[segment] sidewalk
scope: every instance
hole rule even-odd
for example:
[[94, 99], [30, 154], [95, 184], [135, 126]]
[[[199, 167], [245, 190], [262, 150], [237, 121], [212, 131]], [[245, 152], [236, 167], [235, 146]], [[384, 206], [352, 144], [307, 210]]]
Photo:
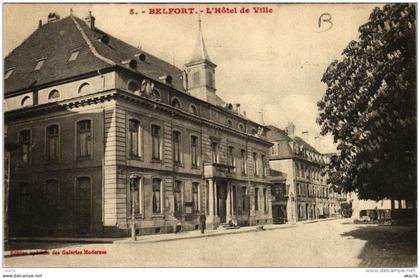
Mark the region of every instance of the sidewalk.
[[[320, 222], [341, 219], [339, 218], [328, 218], [324, 219], [317, 219], [304, 221], [300, 221], [294, 224], [290, 223], [282, 224], [271, 224], [241, 227], [237, 229], [228, 229], [220, 228], [213, 230], [206, 230], [202, 235], [200, 230], [187, 231], [183, 232], [152, 235], [137, 236], [137, 241], [132, 241], [131, 238], [67, 238], [45, 237], [32, 238], [28, 237], [10, 238], [10, 241], [19, 242], [39, 242], [62, 243], [74, 243], [87, 244], [98, 243], [102, 244], [106, 243], [121, 244], [141, 244], [190, 239], [208, 237], [221, 236], [225, 235], [246, 233], [253, 232], [260, 232], [273, 230], [295, 228], [300, 225]], [[4, 252], [4, 257], [41, 254], [47, 250], [45, 249], [29, 249], [27, 250], [19, 250], [20, 254], [15, 253], [11, 254], [13, 250]], [[262, 225], [264, 229], [259, 229]]]

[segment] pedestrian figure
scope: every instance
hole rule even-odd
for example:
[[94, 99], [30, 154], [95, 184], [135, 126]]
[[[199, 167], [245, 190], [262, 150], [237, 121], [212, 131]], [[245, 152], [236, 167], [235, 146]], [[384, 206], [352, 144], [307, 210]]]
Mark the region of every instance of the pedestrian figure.
[[204, 232], [206, 224], [206, 218], [205, 214], [201, 214], [199, 219], [201, 226], [200, 224], [201, 228], [201, 234], [204, 234]]

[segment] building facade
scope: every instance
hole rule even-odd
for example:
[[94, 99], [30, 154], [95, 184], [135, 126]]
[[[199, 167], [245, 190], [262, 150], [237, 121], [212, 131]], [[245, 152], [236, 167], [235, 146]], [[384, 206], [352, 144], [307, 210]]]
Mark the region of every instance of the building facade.
[[254, 225], [272, 222], [271, 185], [268, 156], [271, 144], [266, 137], [268, 129], [250, 120], [240, 113], [239, 106], [226, 103], [216, 94], [215, 78], [216, 66], [210, 59], [204, 44], [200, 21], [197, 43], [191, 59], [182, 70], [150, 54], [117, 39], [95, 27], [95, 18], [90, 14], [84, 21], [72, 15], [62, 19], [52, 12], [46, 24], [42, 25], [5, 58], [4, 103], [8, 142], [17, 143], [17, 149], [10, 152], [9, 207], [9, 233], [14, 236], [63, 235], [108, 236], [123, 236], [129, 233], [130, 224], [134, 223], [138, 235], [198, 229], [200, 214], [206, 214], [207, 228], [217, 228], [221, 223], [232, 222], [239, 225]]
[[295, 126], [290, 122], [285, 131], [274, 126], [269, 126], [268, 140], [273, 143], [270, 152], [270, 167], [273, 172], [279, 172], [284, 173], [285, 179], [285, 183], [274, 183], [272, 189], [273, 193], [278, 191], [277, 187], [283, 187], [279, 190], [284, 192], [284, 200], [281, 209], [283, 214], [286, 213], [286, 221], [291, 222], [321, 218], [339, 215], [340, 203], [341, 199], [338, 193], [333, 192], [327, 184], [327, 175], [323, 173], [323, 168], [328, 161], [328, 157], [322, 154], [300, 137], [295, 135]]

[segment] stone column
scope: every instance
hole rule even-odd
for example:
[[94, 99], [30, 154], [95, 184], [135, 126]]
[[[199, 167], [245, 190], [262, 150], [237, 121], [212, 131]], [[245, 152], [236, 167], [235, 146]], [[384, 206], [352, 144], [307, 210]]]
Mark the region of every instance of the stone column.
[[208, 192], [209, 196], [208, 195], [209, 207], [209, 214], [206, 219], [207, 225], [211, 227], [214, 221], [214, 217], [215, 213], [214, 208], [215, 210], [214, 203], [214, 183], [213, 179], [208, 179], [209, 188]]
[[269, 223], [273, 223], [272, 209], [272, 205], [271, 190], [271, 186], [268, 186], [267, 191], [267, 199], [268, 211]]
[[226, 220], [228, 223], [231, 219], [232, 221], [232, 205], [231, 200], [232, 202], [231, 193], [231, 184], [229, 181], [227, 184], [227, 190], [226, 207]]

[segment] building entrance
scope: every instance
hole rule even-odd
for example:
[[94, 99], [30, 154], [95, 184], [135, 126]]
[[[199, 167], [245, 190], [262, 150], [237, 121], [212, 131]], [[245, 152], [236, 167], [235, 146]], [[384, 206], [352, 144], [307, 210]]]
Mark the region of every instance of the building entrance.
[[217, 182], [217, 215], [218, 215], [220, 219], [220, 223], [226, 223], [226, 215], [227, 211], [226, 207], [227, 193], [227, 186], [226, 182]]

